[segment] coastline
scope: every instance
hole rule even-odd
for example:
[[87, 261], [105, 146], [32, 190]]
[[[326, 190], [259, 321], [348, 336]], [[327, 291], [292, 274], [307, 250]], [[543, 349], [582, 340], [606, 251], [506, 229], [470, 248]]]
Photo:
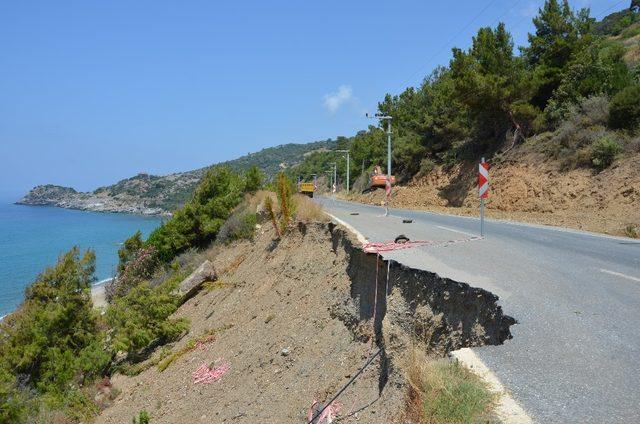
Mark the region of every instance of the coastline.
[[[108, 279], [101, 280], [93, 284], [90, 289], [91, 291], [91, 295], [94, 308], [99, 309], [104, 309], [107, 305], [106, 299], [105, 284], [113, 280], [115, 278], [106, 278]], [[4, 318], [11, 314], [12, 312], [1, 316], [0, 317], [0, 322], [2, 322]]]
[[105, 284], [112, 281], [115, 278], [108, 278], [103, 280], [99, 281], [92, 285], [91, 290], [91, 294], [94, 308], [99, 309], [104, 309], [107, 305], [106, 299]]
[[53, 202], [43, 203], [28, 202], [23, 199], [13, 202], [13, 205], [35, 207], [54, 207], [62, 209], [99, 213], [120, 214], [124, 214], [135, 215], [143, 217], [158, 218], [171, 218], [173, 213], [160, 208], [148, 208], [136, 205], [135, 206], [119, 207], [105, 207], [101, 204], [79, 205], [74, 205], [70, 204]]

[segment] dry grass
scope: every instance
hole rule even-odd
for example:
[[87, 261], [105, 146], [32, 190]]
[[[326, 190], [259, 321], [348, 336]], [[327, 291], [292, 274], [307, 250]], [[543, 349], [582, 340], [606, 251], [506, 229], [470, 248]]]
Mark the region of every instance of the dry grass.
[[192, 338], [180, 349], [176, 352], [166, 357], [161, 361], [157, 365], [159, 371], [162, 372], [168, 368], [173, 362], [185, 354], [195, 349], [200, 344], [207, 344], [215, 341], [217, 334], [228, 329], [230, 327], [223, 327], [211, 329], [206, 332], [197, 338]]
[[312, 222], [328, 222], [329, 220], [328, 216], [324, 214], [322, 206], [312, 200], [308, 197], [303, 195], [297, 195], [294, 197], [296, 216], [295, 215], [296, 220], [307, 223]]
[[492, 414], [495, 398], [488, 390], [485, 384], [475, 375], [458, 363], [443, 359], [429, 359], [421, 352], [414, 350], [406, 367], [406, 372], [409, 383], [407, 399], [406, 421], [423, 424], [449, 424], [485, 422], [493, 422]]

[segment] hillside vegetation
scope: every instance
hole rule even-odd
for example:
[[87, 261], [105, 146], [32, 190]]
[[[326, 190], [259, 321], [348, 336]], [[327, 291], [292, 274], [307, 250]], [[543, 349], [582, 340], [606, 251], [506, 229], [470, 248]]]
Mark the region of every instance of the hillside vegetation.
[[115, 184], [99, 188], [92, 192], [78, 192], [71, 188], [50, 185], [42, 185], [36, 187], [17, 203], [31, 205], [51, 205], [66, 208], [106, 212], [121, 212], [151, 214], [164, 214], [175, 211], [189, 201], [200, 181], [208, 170], [216, 166], [223, 166], [240, 173], [256, 166], [268, 179], [272, 179], [280, 170], [295, 166], [302, 162], [305, 156], [317, 151], [325, 151], [335, 148], [336, 142], [331, 140], [301, 144], [286, 144], [267, 148], [255, 153], [250, 153], [239, 158], [196, 170], [160, 176], [143, 173], [120, 181]]
[[[590, 17], [588, 9], [572, 10], [567, 1], [547, 0], [533, 20], [535, 30], [528, 38], [528, 44], [516, 50], [511, 36], [504, 24], [479, 29], [468, 50], [454, 48], [450, 63], [435, 70], [417, 87], [410, 87], [398, 95], [387, 94], [378, 106], [379, 112], [393, 117], [393, 170], [401, 183], [427, 176], [439, 166], [451, 171], [459, 164], [474, 162], [482, 157], [495, 158], [527, 142], [529, 151], [535, 150], [560, 163], [563, 170], [587, 168], [600, 173], [622, 155], [633, 155], [640, 151], [639, 129], [640, 125], [640, 30], [639, 4], [634, 0], [631, 8], [611, 15], [599, 22]], [[337, 138], [338, 149], [350, 149], [352, 162], [351, 183], [352, 188], [359, 177], [377, 165], [386, 166], [386, 134], [384, 129], [373, 126], [351, 137]], [[325, 172], [338, 157], [335, 153], [318, 152], [311, 155], [290, 173], [309, 179], [312, 174]], [[340, 159], [338, 163], [339, 182], [346, 180], [346, 162]]]

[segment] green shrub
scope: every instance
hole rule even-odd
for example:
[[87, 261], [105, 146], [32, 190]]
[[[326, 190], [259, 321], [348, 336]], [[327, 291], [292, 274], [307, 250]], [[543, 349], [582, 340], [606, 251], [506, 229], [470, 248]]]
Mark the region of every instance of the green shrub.
[[523, 132], [523, 136], [527, 137], [538, 131], [541, 124], [541, 112], [537, 107], [525, 102], [518, 102], [513, 105], [512, 111], [514, 120], [520, 125]]
[[118, 270], [119, 273], [123, 272], [125, 268], [127, 263], [132, 260], [139, 250], [144, 246], [144, 242], [142, 239], [142, 233], [138, 230], [134, 235], [129, 238], [123, 243], [123, 247], [118, 250], [118, 255], [119, 259]]
[[263, 183], [263, 177], [262, 173], [258, 167], [254, 165], [250, 168], [246, 172], [244, 176], [245, 182], [245, 192], [250, 193], [254, 193], [258, 191], [262, 187]]
[[160, 344], [175, 340], [188, 328], [188, 322], [184, 319], [173, 319], [169, 318], [177, 309], [180, 300], [179, 296], [173, 293], [178, 284], [185, 276], [180, 273], [176, 273], [171, 278], [156, 287], [151, 287], [146, 281], [133, 288], [123, 297], [117, 299], [107, 310], [107, 321], [112, 329], [111, 340], [110, 344], [114, 352], [120, 351], [125, 352], [135, 360], [138, 352], [153, 342]]
[[622, 151], [620, 144], [610, 136], [604, 136], [592, 144], [591, 148], [592, 156], [592, 163], [595, 168], [599, 170], [602, 170], [608, 167], [612, 164], [616, 156]]
[[149, 279], [152, 275], [157, 266], [158, 262], [156, 258], [156, 250], [154, 246], [143, 247], [134, 252], [128, 252], [127, 256], [128, 258], [119, 274], [117, 278], [106, 284], [105, 289], [106, 298], [109, 303], [113, 302], [114, 298], [123, 296], [127, 294], [129, 290], [144, 281]]
[[417, 175], [419, 177], [424, 177], [428, 175], [436, 168], [436, 164], [432, 159], [428, 158], [423, 158], [420, 162], [420, 167], [419, 171]]
[[257, 221], [256, 213], [242, 212], [230, 216], [220, 229], [216, 241], [226, 244], [236, 240], [251, 239], [254, 234]]
[[97, 407], [87, 398], [80, 388], [103, 374], [111, 359], [111, 355], [104, 351], [104, 333], [99, 329], [97, 312], [93, 308], [90, 291], [95, 265], [95, 254], [88, 250], [81, 256], [77, 247], [60, 256], [56, 265], [45, 270], [25, 291], [25, 300], [18, 310], [4, 319], [0, 325], [0, 421], [7, 422], [19, 421], [27, 415], [37, 414], [41, 403], [45, 409], [60, 409], [72, 417], [81, 418], [94, 413]]
[[293, 183], [284, 172], [278, 174], [276, 186], [276, 192], [279, 203], [281, 215], [280, 228], [281, 233], [285, 233], [289, 223], [295, 212], [295, 204], [293, 200], [293, 194], [295, 191], [293, 187]]
[[611, 103], [609, 123], [612, 128], [619, 129], [625, 129], [635, 131], [640, 127], [640, 84], [627, 87], [614, 96]]
[[[177, 255], [190, 248], [202, 248], [215, 239], [220, 228], [230, 215], [232, 211], [241, 201], [247, 185], [241, 176], [225, 167], [216, 167], [207, 171], [195, 192], [192, 200], [174, 214], [172, 218], [151, 233], [146, 244], [155, 247], [158, 259], [162, 262], [168, 263]], [[251, 186], [252, 190], [255, 186], [255, 181]]]
[[132, 422], [132, 424], [149, 424], [150, 420], [150, 417], [147, 411], [143, 410], [139, 413], [137, 420], [136, 417], [133, 417]]

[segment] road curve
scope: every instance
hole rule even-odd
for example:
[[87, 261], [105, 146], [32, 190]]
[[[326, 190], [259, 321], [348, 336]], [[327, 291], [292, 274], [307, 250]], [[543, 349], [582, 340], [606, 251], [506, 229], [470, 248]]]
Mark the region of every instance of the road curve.
[[[501, 346], [487, 346], [472, 349], [495, 374], [537, 423], [640, 423], [640, 241], [550, 227], [491, 220], [484, 224], [486, 239], [392, 252], [385, 256], [410, 266], [435, 272], [442, 276], [489, 290], [499, 296], [504, 312], [519, 321], [512, 328], [513, 338]], [[479, 219], [415, 211], [392, 209], [389, 217], [384, 217], [382, 208], [319, 197], [317, 201], [331, 214], [352, 226], [371, 241], [388, 241], [403, 233], [413, 240], [466, 240], [479, 233]], [[414, 222], [403, 224], [403, 218]]]

